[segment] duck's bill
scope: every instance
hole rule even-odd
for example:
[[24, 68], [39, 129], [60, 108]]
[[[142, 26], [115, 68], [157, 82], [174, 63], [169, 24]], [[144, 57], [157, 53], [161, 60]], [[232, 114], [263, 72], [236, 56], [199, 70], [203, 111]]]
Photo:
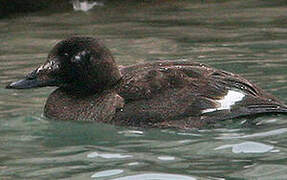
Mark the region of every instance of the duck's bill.
[[25, 89], [36, 88], [48, 86], [56, 86], [56, 81], [51, 79], [49, 80], [44, 80], [46, 81], [35, 79], [23, 79], [18, 81], [17, 81], [10, 84], [5, 87], [8, 89]]
[[32, 88], [43, 87], [43, 83], [39, 81], [36, 79], [24, 79], [17, 81], [10, 84], [6, 86], [6, 88], [11, 89], [27, 89]]
[[25, 89], [36, 88], [48, 86], [54, 86], [56, 84], [56, 80], [50, 78], [48, 79], [43, 80], [38, 78], [37, 75], [35, 75], [31, 73], [26, 78], [12, 83], [6, 86], [7, 89]]

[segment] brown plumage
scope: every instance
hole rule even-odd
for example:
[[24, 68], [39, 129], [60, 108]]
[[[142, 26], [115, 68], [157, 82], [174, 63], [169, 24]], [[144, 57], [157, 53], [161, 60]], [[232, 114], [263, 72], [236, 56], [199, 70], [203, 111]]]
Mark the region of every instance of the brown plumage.
[[94, 121], [126, 126], [151, 127], [165, 128], [170, 127], [185, 129], [197, 127], [203, 127], [208, 124], [213, 124], [221, 120], [243, 116], [264, 113], [287, 113], [287, 107], [277, 99], [242, 77], [228, 72], [215, 69], [203, 64], [187, 60], [173, 61], [165, 61], [133, 65], [126, 67], [117, 68], [112, 56], [107, 48], [96, 39], [85, 37], [72, 37], [57, 44], [49, 55], [46, 63], [28, 75], [26, 79], [10, 84], [7, 88], [29, 88], [47, 86], [59, 86], [47, 99], [44, 111], [46, 116], [54, 119], [86, 121]]

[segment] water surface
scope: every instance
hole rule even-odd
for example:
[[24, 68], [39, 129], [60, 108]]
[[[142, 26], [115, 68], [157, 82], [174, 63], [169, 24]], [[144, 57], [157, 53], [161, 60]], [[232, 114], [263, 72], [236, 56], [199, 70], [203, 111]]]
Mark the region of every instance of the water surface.
[[287, 115], [267, 115], [252, 119], [253, 123], [246, 123], [247, 119], [243, 118], [222, 122], [219, 128], [187, 131], [131, 128], [119, 127], [97, 123], [86, 123], [51, 121], [42, 116], [43, 107], [47, 97], [54, 88], [46, 88], [26, 90], [8, 90], [4, 88], [7, 83], [18, 79], [45, 61], [48, 52], [56, 42], [72, 35], [86, 35], [101, 38], [112, 51], [118, 64], [125, 65], [158, 60], [186, 58], [204, 63], [214, 67], [240, 74], [287, 103], [287, 13], [287, 7], [285, 1], [244, 0], [232, 1], [216, 1], [185, 1], [171, 2], [161, 1], [125, 3], [106, 3], [102, 6], [97, 6], [87, 12], [73, 11], [72, 6], [61, 11], [49, 9], [38, 12], [0, 19], [0, 173], [0, 179], [116, 179], [120, 180], [135, 179], [250, 179], [285, 179], [287, 172], [286, 160], [287, 150]]

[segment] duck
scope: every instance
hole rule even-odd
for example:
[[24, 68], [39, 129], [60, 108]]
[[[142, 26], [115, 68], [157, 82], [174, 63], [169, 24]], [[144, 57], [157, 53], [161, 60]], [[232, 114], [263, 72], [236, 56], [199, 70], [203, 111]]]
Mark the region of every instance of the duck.
[[46, 62], [27, 75], [24, 79], [8, 84], [5, 88], [12, 89], [26, 89], [53, 86], [57, 87], [49, 96], [44, 107], [44, 115], [50, 119], [76, 121], [98, 122], [131, 127], [172, 128], [183, 129], [202, 128], [219, 123], [224, 120], [269, 113], [287, 113], [287, 106], [272, 95], [264, 91], [253, 83], [236, 74], [214, 68], [207, 65], [189, 60], [171, 60], [143, 63], [127, 66], [117, 66], [111, 52], [100, 39], [90, 37], [74, 36], [58, 42], [52, 49], [48, 55]]

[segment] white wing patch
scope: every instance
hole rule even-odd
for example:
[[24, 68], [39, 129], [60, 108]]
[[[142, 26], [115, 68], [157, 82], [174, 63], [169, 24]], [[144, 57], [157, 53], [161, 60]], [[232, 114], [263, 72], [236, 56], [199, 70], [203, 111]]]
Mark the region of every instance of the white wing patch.
[[219, 105], [219, 107], [217, 108], [212, 108], [203, 110], [202, 113], [206, 113], [220, 110], [231, 109], [231, 106], [235, 104], [237, 102], [241, 101], [245, 96], [245, 94], [244, 93], [232, 90], [229, 90], [227, 94], [221, 99], [220, 100], [216, 100], [216, 101]]

